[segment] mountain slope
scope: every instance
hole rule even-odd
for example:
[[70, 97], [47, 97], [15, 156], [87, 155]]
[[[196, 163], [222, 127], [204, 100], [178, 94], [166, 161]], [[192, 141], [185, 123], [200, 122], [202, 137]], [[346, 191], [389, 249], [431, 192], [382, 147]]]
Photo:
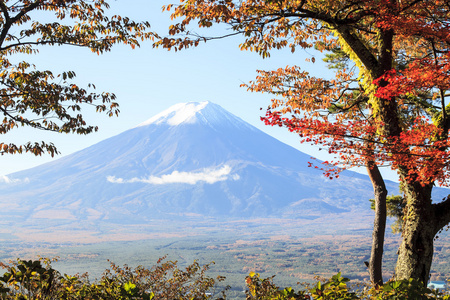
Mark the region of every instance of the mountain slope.
[[353, 210], [368, 211], [368, 200], [372, 195], [372, 188], [367, 177], [351, 172], [345, 172], [337, 182], [324, 179], [320, 171], [307, 167], [310, 156], [280, 142], [212, 103], [202, 102], [198, 103], [183, 103], [172, 107], [138, 126], [83, 150], [38, 167], [10, 175], [10, 184], [0, 184], [0, 203], [2, 216], [30, 223], [39, 221], [58, 220], [62, 222], [77, 222], [81, 220], [96, 222], [129, 223], [141, 223], [154, 219], [178, 216], [196, 216], [230, 218], [257, 217], [316, 217], [321, 214], [336, 214]]

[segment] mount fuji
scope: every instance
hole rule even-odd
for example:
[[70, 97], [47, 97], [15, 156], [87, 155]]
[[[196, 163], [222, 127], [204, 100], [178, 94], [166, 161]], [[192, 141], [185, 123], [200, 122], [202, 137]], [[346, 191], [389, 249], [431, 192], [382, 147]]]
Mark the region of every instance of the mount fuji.
[[[105, 140], [83, 150], [31, 169], [11, 174], [0, 184], [0, 205], [3, 222], [23, 222], [31, 225], [41, 222], [107, 222], [117, 224], [138, 224], [157, 219], [203, 217], [232, 218], [278, 217], [289, 218], [314, 218], [329, 214], [370, 211], [368, 199], [372, 197], [372, 187], [368, 177], [354, 172], [344, 171], [338, 180], [330, 180], [323, 177], [321, 171], [307, 167], [311, 157], [281, 142], [257, 129], [212, 102], [184, 103], [173, 106], [143, 123], [118, 135]], [[388, 183], [390, 192], [397, 192], [397, 183]]]

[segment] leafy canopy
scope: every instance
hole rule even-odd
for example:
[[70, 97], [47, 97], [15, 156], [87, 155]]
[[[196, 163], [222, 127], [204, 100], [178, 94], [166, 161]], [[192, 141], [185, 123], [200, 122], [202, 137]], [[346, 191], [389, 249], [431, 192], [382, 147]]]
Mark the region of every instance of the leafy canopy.
[[[87, 125], [80, 111], [87, 105], [92, 106], [98, 112], [103, 112], [110, 116], [117, 115], [119, 111], [115, 95], [107, 92], [95, 93], [95, 85], [91, 84], [84, 88], [74, 83], [75, 73], [71, 71], [55, 74], [49, 70], [40, 70], [34, 65], [21, 58], [37, 54], [42, 46], [75, 46], [89, 49], [93, 52], [99, 54], [110, 51], [113, 45], [120, 43], [136, 48], [142, 40], [154, 38], [149, 30], [150, 26], [148, 22], [136, 22], [118, 15], [107, 16], [108, 3], [104, 0], [85, 1], [81, 0], [6, 0], [0, 2], [0, 111], [3, 115], [0, 125], [0, 134], [4, 134], [17, 127], [28, 126], [37, 129], [65, 133], [88, 134], [99, 129], [95, 126]], [[21, 153], [27, 151], [39, 155], [47, 151], [53, 156], [58, 151], [52, 143], [40, 142], [30, 142], [23, 145], [0, 143], [0, 153]]]
[[230, 25], [233, 34], [241, 34], [246, 38], [239, 48], [256, 52], [267, 58], [272, 50], [287, 47], [294, 51], [298, 48], [313, 48], [327, 53], [326, 60], [335, 71], [334, 79], [316, 78], [297, 66], [289, 66], [271, 71], [259, 71], [256, 80], [245, 86], [251, 91], [273, 94], [274, 98], [263, 120], [270, 125], [283, 126], [300, 135], [302, 142], [323, 145], [337, 160], [326, 162], [328, 176], [334, 176], [339, 167], [365, 166], [373, 160], [378, 165], [388, 165], [399, 171], [402, 178], [425, 185], [435, 182], [448, 185], [449, 158], [448, 143], [449, 117], [445, 97], [449, 86], [448, 73], [450, 68], [448, 47], [450, 40], [448, 33], [450, 5], [448, 0], [427, 1], [407, 0], [330, 1], [314, 0], [182, 0], [179, 5], [167, 5], [163, 9], [172, 11], [172, 18], [178, 22], [170, 27], [169, 36], [158, 40], [154, 46], [177, 50], [197, 45], [212, 38], [198, 36], [189, 26], [194, 22], [200, 27], [211, 27], [215, 23], [225, 23]]

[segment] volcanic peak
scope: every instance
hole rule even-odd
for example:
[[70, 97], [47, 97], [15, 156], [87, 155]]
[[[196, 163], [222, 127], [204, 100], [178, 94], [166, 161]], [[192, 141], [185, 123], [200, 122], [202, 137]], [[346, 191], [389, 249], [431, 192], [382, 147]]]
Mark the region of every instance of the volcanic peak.
[[171, 127], [182, 125], [202, 124], [214, 127], [221, 126], [229, 126], [237, 128], [244, 127], [248, 129], [255, 130], [257, 129], [227, 111], [218, 105], [205, 100], [204, 102], [195, 102], [181, 103], [174, 105], [137, 126], [138, 127], [143, 127], [151, 125], [167, 125]]
[[185, 123], [189, 124], [196, 123], [199, 114], [204, 110], [206, 106], [214, 105], [207, 101], [203, 102], [197, 102], [181, 103], [174, 105], [144, 122], [138, 125], [137, 127], [146, 126], [152, 124], [160, 125], [161, 124], [167, 124], [171, 126], [176, 126]]

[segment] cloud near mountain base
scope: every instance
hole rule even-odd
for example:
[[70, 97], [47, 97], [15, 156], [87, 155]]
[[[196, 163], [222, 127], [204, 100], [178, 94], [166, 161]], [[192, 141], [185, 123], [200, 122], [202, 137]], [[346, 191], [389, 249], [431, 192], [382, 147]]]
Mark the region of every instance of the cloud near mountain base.
[[24, 183], [28, 183], [30, 182], [29, 178], [19, 179], [12, 179], [5, 175], [1, 175], [3, 176], [0, 176], [0, 183], [13, 184]]
[[229, 180], [239, 180], [239, 175], [235, 174], [231, 174], [231, 166], [225, 165], [220, 168], [206, 168], [199, 172], [183, 172], [175, 171], [170, 174], [159, 176], [161, 177], [154, 176], [150, 176], [147, 178], [133, 178], [128, 180], [121, 178], [117, 178], [114, 176], [108, 176], [106, 181], [113, 183], [117, 183], [121, 184], [126, 183], [144, 183], [158, 185], [174, 183], [182, 183], [194, 185], [200, 182], [204, 182], [209, 184], [213, 184], [217, 182]]

